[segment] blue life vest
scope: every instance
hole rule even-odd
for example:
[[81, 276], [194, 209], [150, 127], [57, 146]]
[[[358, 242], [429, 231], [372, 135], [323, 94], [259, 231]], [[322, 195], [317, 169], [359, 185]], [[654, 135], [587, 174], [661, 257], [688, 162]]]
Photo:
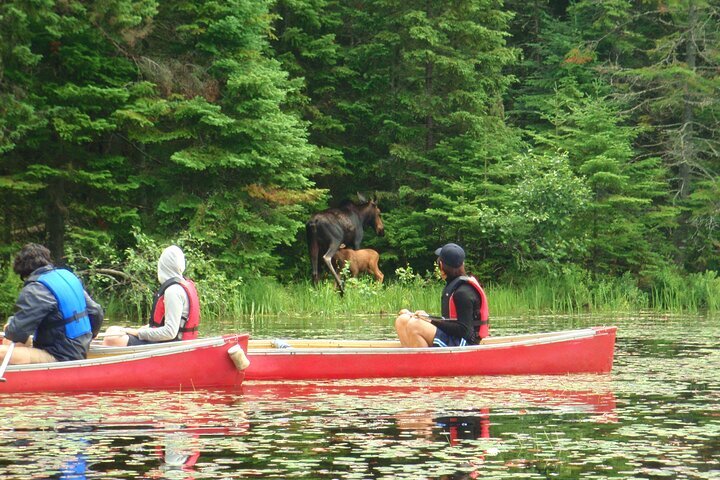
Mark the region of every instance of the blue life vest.
[[91, 325], [87, 310], [83, 287], [80, 281], [74, 274], [67, 270], [61, 269], [53, 269], [39, 276], [36, 281], [42, 284], [49, 289], [56, 299], [58, 303], [58, 308], [63, 318], [63, 322], [65, 326], [65, 333], [68, 338], [73, 339], [91, 332]]

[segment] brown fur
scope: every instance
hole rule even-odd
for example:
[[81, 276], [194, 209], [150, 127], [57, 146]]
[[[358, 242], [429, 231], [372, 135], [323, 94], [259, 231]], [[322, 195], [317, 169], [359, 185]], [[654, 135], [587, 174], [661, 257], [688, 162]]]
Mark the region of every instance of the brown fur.
[[355, 250], [348, 248], [340, 248], [333, 257], [333, 262], [337, 265], [338, 269], [342, 269], [346, 261], [350, 261], [350, 272], [353, 277], [358, 277], [359, 273], [366, 272], [373, 275], [376, 281], [383, 283], [384, 275], [380, 270], [378, 266], [379, 260], [379, 253], [372, 249], [363, 249]]

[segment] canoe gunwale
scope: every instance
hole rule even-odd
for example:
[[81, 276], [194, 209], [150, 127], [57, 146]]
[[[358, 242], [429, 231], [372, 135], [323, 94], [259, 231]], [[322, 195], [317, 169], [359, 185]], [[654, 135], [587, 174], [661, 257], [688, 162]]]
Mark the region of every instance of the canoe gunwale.
[[416, 348], [402, 347], [323, 347], [315, 348], [311, 347], [287, 348], [249, 348], [248, 354], [251, 358], [254, 355], [310, 355], [321, 354], [343, 355], [372, 354], [434, 354], [438, 355], [451, 354], [459, 354], [505, 348], [513, 348], [557, 343], [590, 338], [599, 335], [607, 334], [607, 332], [589, 328], [590, 329], [555, 332], [542, 336], [533, 336], [525, 340], [520, 339], [516, 336], [509, 337], [517, 340], [504, 342], [498, 341], [491, 343], [465, 346], [436, 348], [420, 347]]
[[43, 363], [16, 365], [9, 365], [6, 371], [9, 373], [42, 370], [52, 371], [69, 368], [80, 368], [94, 366], [106, 365], [161, 356], [173, 355], [177, 353], [189, 351], [202, 348], [220, 346], [232, 340], [232, 337], [239, 339], [241, 335], [234, 335], [229, 337], [211, 337], [204, 339], [176, 345], [168, 346], [161, 348], [143, 350], [91, 358], [86, 359], [61, 362]]
[[[248, 355], [350, 354], [411, 354], [415, 353], [432, 354], [466, 353], [479, 351], [537, 345], [585, 339], [614, 332], [615, 327], [590, 327], [588, 328], [531, 334], [490, 337], [482, 344], [457, 347], [429, 348], [425, 347], [413, 348], [397, 346], [397, 340], [366, 340], [355, 341], [324, 339], [302, 339], [286, 340], [291, 344], [291, 348], [258, 347], [253, 345], [269, 343], [271, 339], [249, 341]], [[91, 348], [90, 354], [96, 359], [129, 355], [138, 355], [175, 349], [180, 345], [197, 347], [211, 341], [221, 342], [226, 337], [219, 336], [180, 342], [172, 342], [125, 347], [110, 347], [102, 346]], [[375, 346], [384, 343], [396, 345], [387, 347]], [[292, 346], [292, 342], [297, 342], [297, 346]], [[329, 347], [327, 343], [336, 343]], [[361, 346], [365, 342], [369, 346]], [[68, 364], [73, 362], [63, 362]]]

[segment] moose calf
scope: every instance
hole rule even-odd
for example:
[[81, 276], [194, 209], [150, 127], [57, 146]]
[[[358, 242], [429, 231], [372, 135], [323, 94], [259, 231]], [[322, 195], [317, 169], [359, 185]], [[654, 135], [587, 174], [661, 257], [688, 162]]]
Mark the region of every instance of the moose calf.
[[383, 283], [384, 275], [380, 270], [378, 266], [379, 258], [379, 253], [372, 249], [363, 249], [355, 250], [348, 248], [340, 248], [333, 257], [334, 264], [337, 265], [338, 270], [342, 269], [346, 261], [350, 261], [350, 272], [353, 277], [357, 277], [360, 273], [365, 272], [372, 274], [377, 282]]

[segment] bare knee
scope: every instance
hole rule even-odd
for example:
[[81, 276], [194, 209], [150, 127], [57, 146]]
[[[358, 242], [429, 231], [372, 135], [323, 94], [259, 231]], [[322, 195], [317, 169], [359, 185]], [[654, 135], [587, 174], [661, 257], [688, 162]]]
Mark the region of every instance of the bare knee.
[[410, 317], [407, 323], [407, 328], [408, 332], [414, 335], [419, 335], [422, 330], [421, 328], [423, 323], [425, 323], [424, 320], [421, 320], [416, 317]]
[[412, 317], [408, 314], [403, 313], [403, 314], [398, 315], [395, 320], [395, 326], [396, 330], [406, 330], [407, 328], [408, 323], [411, 318]]
[[126, 334], [121, 336], [105, 337], [103, 340], [103, 346], [113, 346], [118, 347], [123, 346], [127, 346], [129, 338]]

